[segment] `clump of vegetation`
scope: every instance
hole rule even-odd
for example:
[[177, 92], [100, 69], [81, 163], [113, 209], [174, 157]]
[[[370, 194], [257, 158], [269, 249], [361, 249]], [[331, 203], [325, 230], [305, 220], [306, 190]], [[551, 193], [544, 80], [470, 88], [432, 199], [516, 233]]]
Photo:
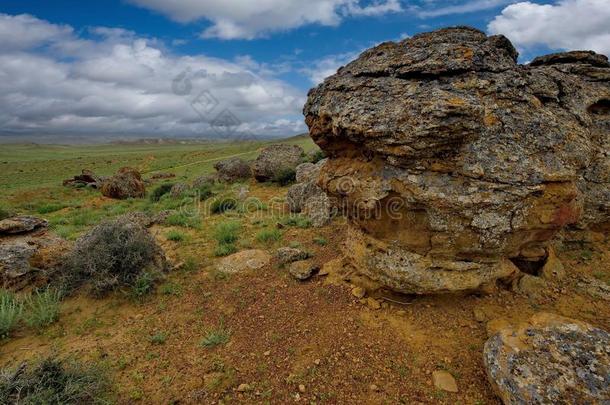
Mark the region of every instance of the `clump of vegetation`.
[[172, 226], [179, 226], [189, 228], [193, 228], [197, 229], [201, 227], [201, 221], [199, 217], [183, 211], [177, 211], [168, 216], [165, 221], [166, 224]]
[[225, 327], [223, 322], [221, 320], [219, 327], [215, 329], [209, 331], [206, 335], [201, 341], [201, 346], [208, 348], [213, 348], [220, 345], [226, 344], [230, 339], [230, 331]]
[[282, 220], [281, 223], [286, 226], [292, 226], [300, 228], [309, 228], [313, 225], [310, 219], [302, 215], [290, 215]]
[[225, 221], [216, 225], [214, 232], [214, 237], [220, 245], [225, 244], [232, 244], [238, 240], [239, 236], [238, 234], [241, 229], [241, 223], [238, 221]]
[[37, 208], [37, 212], [42, 215], [55, 212], [63, 209], [67, 207], [65, 204], [53, 203], [48, 203], [42, 205]]
[[215, 194], [213, 190], [214, 189], [214, 185], [210, 183], [205, 183], [198, 187], [194, 190], [195, 192], [198, 196], [200, 201], [204, 201], [210, 198]]
[[137, 276], [135, 280], [131, 286], [130, 294], [133, 299], [140, 300], [149, 294], [154, 290], [155, 284], [158, 280], [158, 276], [152, 272], [144, 271]]
[[12, 214], [7, 208], [0, 206], [0, 220], [2, 220], [8, 218], [12, 216]]
[[233, 244], [221, 244], [216, 247], [214, 251], [214, 255], [217, 257], [222, 257], [230, 255], [237, 252], [237, 247]]
[[18, 323], [22, 313], [22, 305], [12, 292], [0, 289], [0, 339], [4, 339], [10, 336], [11, 331], [15, 328]]
[[24, 321], [28, 326], [39, 330], [52, 324], [59, 319], [60, 309], [60, 303], [62, 296], [61, 292], [57, 289], [50, 287], [44, 290], [34, 292], [31, 296], [26, 299], [25, 304], [26, 310], [24, 314]]
[[175, 230], [171, 230], [166, 234], [166, 238], [171, 241], [178, 242], [184, 241], [185, 240], [187, 236], [182, 232]]
[[292, 168], [282, 168], [275, 174], [272, 180], [273, 182], [278, 184], [282, 186], [286, 186], [295, 182], [296, 180], [296, 171]]
[[161, 198], [163, 196], [169, 193], [174, 185], [173, 183], [165, 183], [156, 187], [152, 192], [150, 196], [150, 200], [153, 202], [158, 202]]
[[161, 332], [158, 332], [148, 338], [149, 342], [156, 345], [162, 345], [166, 343], [167, 337], [165, 333]]
[[230, 196], [222, 196], [215, 199], [210, 206], [210, 210], [212, 214], [220, 214], [232, 210], [236, 209], [238, 205], [237, 198]]
[[257, 241], [264, 243], [274, 242], [280, 240], [282, 236], [281, 232], [277, 229], [264, 229], [257, 233], [256, 238]]
[[5, 404], [87, 404], [102, 403], [110, 397], [111, 388], [104, 369], [94, 364], [84, 364], [73, 361], [61, 360], [55, 357], [50, 357], [35, 363], [24, 363], [14, 369], [7, 369], [0, 371], [0, 403]]
[[314, 237], [313, 242], [321, 246], [323, 246], [327, 245], [328, 241], [323, 237], [317, 236], [319, 237]]
[[326, 157], [324, 152], [321, 150], [319, 149], [310, 155], [310, 159], [311, 163], [315, 163], [314, 164], [318, 162]]
[[104, 222], [93, 229], [77, 241], [74, 249], [67, 257], [63, 273], [63, 282], [69, 292], [86, 283], [90, 285], [92, 293], [98, 297], [117, 289], [126, 287], [134, 289], [137, 296], [151, 291], [154, 280], [158, 279], [164, 270], [166, 265], [164, 257], [154, 239], [146, 229], [128, 220], [118, 219], [117, 220]]

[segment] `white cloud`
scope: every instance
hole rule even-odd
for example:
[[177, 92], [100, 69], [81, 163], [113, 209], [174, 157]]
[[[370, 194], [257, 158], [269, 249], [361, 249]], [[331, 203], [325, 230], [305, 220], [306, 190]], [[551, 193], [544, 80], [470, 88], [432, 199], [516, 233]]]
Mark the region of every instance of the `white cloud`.
[[470, 0], [472, 1], [461, 2], [454, 4], [447, 4], [448, 2], [444, 1], [442, 2], [443, 6], [437, 8], [435, 4], [429, 5], [424, 9], [417, 9], [416, 14], [422, 18], [430, 18], [448, 15], [463, 14], [487, 10], [515, 2], [515, 0]]
[[[304, 97], [302, 92], [270, 76], [262, 76], [240, 63], [204, 56], [176, 56], [166, 51], [155, 40], [143, 39], [128, 31], [106, 28], [91, 29], [94, 39], [84, 39], [76, 35], [70, 27], [58, 26], [28, 15], [14, 16], [0, 14], [0, 132], [39, 134], [49, 133], [110, 134], [126, 134], [176, 136], [196, 135], [213, 136], [216, 128], [211, 124], [221, 111], [228, 109], [240, 122], [238, 130], [257, 130], [256, 135], [288, 135], [304, 130], [301, 114]], [[194, 107], [190, 104], [203, 90], [219, 103], [208, 113], [201, 104]], [[190, 80], [190, 92], [172, 90], [173, 80], [184, 72], [184, 79]], [[180, 85], [188, 82], [178, 80]]]
[[606, 55], [610, 55], [610, 4], [608, 0], [561, 0], [555, 4], [548, 4], [542, 5], [530, 2], [522, 2], [508, 6], [489, 24], [488, 29], [491, 33], [506, 35], [517, 47], [526, 48], [539, 45], [543, 45], [553, 49], [573, 50], [577, 49], [592, 50]]
[[376, 0], [371, 3], [362, 4], [361, 0], [263, 0], [259, 1], [247, 0], [129, 0], [133, 3], [158, 12], [180, 22], [191, 22], [203, 19], [209, 20], [213, 24], [203, 32], [202, 36], [206, 38], [235, 39], [251, 39], [265, 35], [269, 33], [297, 28], [309, 24], [319, 24], [327, 26], [337, 26], [343, 18], [351, 16], [373, 16], [402, 11], [400, 0]]
[[313, 85], [316, 85], [324, 81], [325, 78], [334, 74], [337, 72], [338, 68], [345, 65], [356, 58], [360, 52], [349, 52], [341, 54], [331, 55], [318, 59], [306, 64], [307, 65], [299, 69], [300, 72], [308, 78]]

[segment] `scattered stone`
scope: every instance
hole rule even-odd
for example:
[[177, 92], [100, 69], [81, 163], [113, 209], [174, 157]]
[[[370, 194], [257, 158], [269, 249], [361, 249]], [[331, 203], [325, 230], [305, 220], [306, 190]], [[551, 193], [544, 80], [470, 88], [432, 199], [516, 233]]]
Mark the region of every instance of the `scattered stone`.
[[141, 174], [135, 169], [126, 167], [120, 169], [115, 175], [103, 181], [101, 185], [101, 193], [106, 197], [116, 199], [139, 198], [143, 198], [146, 192], [144, 183], [142, 180]]
[[487, 341], [484, 348], [484, 362], [490, 382], [499, 396], [505, 404], [518, 404], [535, 403], [544, 404], [565, 403], [582, 404], [587, 403], [605, 404], [610, 396], [610, 334], [585, 323], [547, 313], [533, 315], [529, 323], [516, 328], [508, 328], [500, 330]]
[[301, 384], [299, 384], [298, 387], [298, 389], [300, 393], [304, 393], [306, 392], [306, 388], [305, 385]]
[[104, 179], [103, 177], [97, 175], [92, 171], [87, 169], [83, 169], [80, 175], [75, 175], [72, 179], [68, 179], [63, 181], [63, 185], [66, 186], [78, 188], [86, 187], [99, 188]]
[[610, 96], [610, 65], [604, 55], [566, 52], [525, 66], [517, 64], [517, 51], [504, 36], [491, 36], [470, 27], [454, 27], [414, 36], [397, 43], [386, 42], [366, 51], [310, 92], [303, 112], [312, 138], [329, 157], [319, 173], [318, 185], [350, 212], [345, 253], [350, 264], [361, 273], [391, 289], [408, 294], [425, 294], [479, 289], [499, 280], [511, 280], [517, 270], [505, 262], [524, 248], [547, 248], [554, 235], [571, 224], [585, 228], [603, 227], [610, 223], [610, 156], [608, 152], [608, 100]]
[[310, 254], [307, 252], [297, 248], [287, 247], [282, 247], [277, 249], [276, 254], [277, 261], [281, 264], [286, 264], [307, 259], [310, 257]]
[[320, 359], [315, 359], [314, 362], [315, 365], [318, 366], [319, 366], [321, 362]]
[[379, 387], [375, 384], [371, 384], [369, 387], [369, 390], [374, 392], [378, 392], [380, 391]]
[[217, 162], [214, 167], [217, 171], [217, 179], [223, 182], [231, 183], [248, 179], [253, 175], [250, 166], [242, 158], [234, 157]]
[[485, 312], [480, 308], [474, 308], [473, 311], [474, 317], [476, 321], [481, 323], [486, 321], [487, 320], [487, 316]]
[[289, 273], [295, 278], [299, 280], [306, 280], [310, 278], [319, 267], [310, 260], [304, 260], [291, 263], [289, 269]]
[[364, 288], [360, 287], [354, 287], [351, 292], [353, 296], [359, 299], [360, 299], [364, 298], [366, 294], [366, 290]]
[[239, 385], [237, 389], [238, 392], [246, 392], [251, 390], [251, 386], [249, 384], [243, 383]]
[[153, 174], [151, 177], [151, 179], [156, 180], [162, 179], [166, 179], [175, 178], [176, 176], [175, 174], [166, 172], [160, 172]]
[[454, 393], [458, 393], [458, 387], [455, 379], [449, 372], [442, 370], [437, 370], [432, 373], [433, 381], [435, 388], [445, 391]]
[[267, 357], [270, 356], [271, 352], [272, 351], [266, 351], [262, 354], [265, 354], [263, 355]]
[[31, 216], [14, 216], [16, 217], [7, 218], [0, 221], [0, 235], [10, 235], [21, 234], [30, 232], [41, 229], [45, 229], [48, 225], [48, 221], [43, 219]]
[[0, 278], [4, 287], [15, 283], [14, 280], [22, 277], [32, 270], [29, 262], [31, 257], [34, 255], [37, 250], [34, 246], [22, 241], [17, 242], [0, 244]]
[[272, 180], [284, 170], [295, 170], [302, 160], [302, 156], [304, 152], [302, 148], [295, 145], [278, 144], [269, 146], [263, 149], [254, 163], [252, 170], [257, 181], [262, 182]]
[[170, 191], [170, 196], [173, 198], [180, 198], [182, 197], [188, 192], [190, 188], [187, 184], [183, 183], [177, 183], [172, 186], [172, 187]]
[[366, 304], [369, 308], [373, 310], [377, 310], [381, 309], [381, 305], [379, 301], [374, 298], [370, 297], [369, 296], [366, 300]]
[[258, 270], [270, 263], [271, 257], [268, 253], [262, 250], [253, 249], [251, 250], [246, 250], [235, 253], [220, 260], [217, 266], [217, 269], [222, 272], [231, 274], [238, 273], [250, 270]]

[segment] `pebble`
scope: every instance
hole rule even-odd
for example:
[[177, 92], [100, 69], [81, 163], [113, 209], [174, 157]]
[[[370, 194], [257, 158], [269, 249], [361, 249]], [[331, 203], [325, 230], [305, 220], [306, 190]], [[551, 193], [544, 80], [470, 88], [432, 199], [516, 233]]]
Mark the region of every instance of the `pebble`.
[[354, 287], [351, 292], [353, 296], [359, 299], [361, 299], [366, 295], [366, 291], [364, 288], [360, 287]]
[[321, 363], [320, 359], [316, 359], [315, 358], [314, 363], [316, 366], [320, 365], [320, 361]]
[[366, 301], [366, 305], [371, 309], [375, 310], [379, 310], [381, 307], [381, 305], [378, 300], [375, 299], [371, 297], [368, 297]]
[[379, 387], [377, 385], [373, 384], [372, 383], [369, 387], [370, 390], [374, 392], [379, 392]]
[[238, 392], [245, 392], [250, 390], [251, 388], [249, 384], [247, 384], [243, 383], [239, 385], [237, 389]]
[[457, 384], [454, 377], [448, 372], [443, 370], [438, 370], [433, 372], [433, 380], [434, 386], [438, 389], [449, 392], [457, 393], [458, 389]]
[[487, 319], [487, 317], [484, 311], [480, 308], [474, 308], [473, 313], [474, 317], [476, 321], [481, 323], [486, 321]]
[[305, 385], [301, 384], [298, 387], [299, 392], [304, 393], [305, 393], [306, 389]]
[[264, 354], [264, 356], [269, 356], [271, 353], [271, 351], [265, 351]]

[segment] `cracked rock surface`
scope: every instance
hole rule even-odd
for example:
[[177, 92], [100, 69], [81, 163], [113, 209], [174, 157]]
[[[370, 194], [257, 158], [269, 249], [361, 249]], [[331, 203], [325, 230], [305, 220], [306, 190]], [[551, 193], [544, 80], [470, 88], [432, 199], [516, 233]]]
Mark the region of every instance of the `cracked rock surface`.
[[368, 50], [310, 92], [304, 110], [311, 137], [330, 156], [319, 176], [318, 185], [333, 198], [340, 198], [350, 222], [345, 252], [350, 263], [362, 273], [388, 287], [404, 293], [430, 293], [479, 289], [515, 276], [519, 270], [513, 263], [544, 261], [549, 241], [564, 227], [610, 231], [610, 65], [606, 56], [580, 51], [549, 55], [535, 59], [528, 65], [517, 65], [517, 51], [504, 36], [490, 36], [473, 28], [459, 27], [421, 34], [397, 43], [387, 42]]

